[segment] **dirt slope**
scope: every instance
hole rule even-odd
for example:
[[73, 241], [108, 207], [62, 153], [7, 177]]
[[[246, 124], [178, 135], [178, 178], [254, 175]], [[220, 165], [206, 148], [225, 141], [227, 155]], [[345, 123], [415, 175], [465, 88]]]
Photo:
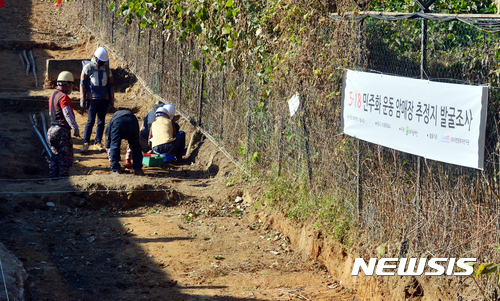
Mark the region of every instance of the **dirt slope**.
[[[179, 162], [158, 167], [145, 167], [146, 176], [138, 177], [131, 174], [111, 175], [106, 154], [95, 151], [80, 155], [81, 139], [73, 138], [75, 149], [75, 163], [70, 178], [49, 182], [47, 156], [28, 117], [34, 114], [41, 130], [41, 112], [47, 116], [46, 100], [52, 90], [43, 88], [45, 60], [49, 58], [74, 58], [89, 57], [97, 44], [90, 38], [79, 38], [73, 34], [82, 33], [81, 29], [70, 27], [65, 18], [73, 13], [70, 7], [54, 9], [50, 0], [6, 1], [7, 8], [0, 8], [0, 153], [0, 240], [23, 264], [28, 276], [30, 300], [356, 300], [355, 292], [349, 291], [331, 277], [322, 265], [301, 257], [287, 237], [273, 229], [252, 208], [261, 197], [261, 187], [241, 181], [240, 172], [215, 146], [201, 136], [194, 141], [191, 156]], [[137, 85], [117, 95], [116, 107], [132, 109], [142, 120], [155, 101]], [[19, 55], [23, 49], [32, 50], [37, 64], [37, 87], [32, 73], [27, 77]], [[77, 95], [73, 93], [77, 118], [82, 134], [87, 114], [77, 108]], [[195, 130], [188, 122], [181, 120], [181, 127], [190, 138]], [[112, 70], [121, 67], [119, 62], [111, 56]], [[0, 301], [6, 297], [0, 293]]]

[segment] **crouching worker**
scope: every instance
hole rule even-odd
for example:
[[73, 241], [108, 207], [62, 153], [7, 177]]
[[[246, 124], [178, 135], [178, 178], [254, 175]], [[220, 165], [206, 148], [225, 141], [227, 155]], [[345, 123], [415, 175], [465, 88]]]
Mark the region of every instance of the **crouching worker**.
[[149, 141], [149, 137], [151, 126], [151, 125], [154, 121], [156, 117], [156, 113], [157, 109], [165, 105], [163, 103], [159, 103], [154, 105], [152, 109], [146, 116], [141, 127], [141, 133], [140, 131], [141, 139], [141, 144], [142, 150], [144, 153], [148, 152], [152, 149], [151, 148], [148, 142]]
[[[152, 123], [155, 119], [156, 110], [161, 107], [165, 105], [161, 103], [154, 105], [152, 110], [148, 113], [144, 119], [142, 127], [140, 129], [140, 139], [141, 149], [143, 153], [147, 153], [147, 152], [151, 151], [151, 147], [148, 141], [150, 132], [150, 128]], [[132, 168], [132, 152], [130, 146], [128, 146], [127, 151], [125, 156], [126, 162], [126, 168]]]
[[71, 138], [71, 128], [75, 137], [80, 137], [78, 124], [76, 123], [71, 99], [68, 96], [72, 91], [74, 80], [72, 73], [67, 71], [62, 71], [57, 78], [57, 86], [56, 90], [49, 99], [49, 113], [51, 120], [51, 125], [47, 132], [48, 142], [50, 146], [52, 154], [49, 170], [49, 176], [51, 180], [61, 177], [65, 177], [69, 176], [69, 170], [73, 163], [74, 154], [73, 153], [73, 144]]
[[183, 155], [185, 154], [185, 134], [183, 131], [179, 131], [179, 127], [173, 120], [175, 113], [175, 107], [171, 104], [167, 104], [162, 107], [158, 108], [156, 112], [156, 119], [151, 125], [151, 129], [149, 139], [154, 153], [160, 154], [173, 153], [178, 160], [181, 160]]
[[120, 148], [122, 139], [126, 139], [132, 151], [132, 164], [135, 175], [143, 175], [144, 173], [142, 169], [142, 155], [140, 143], [139, 128], [139, 124], [135, 115], [130, 110], [119, 110], [114, 113], [105, 130], [106, 138], [106, 147], [108, 150], [112, 173], [121, 173], [120, 158]]

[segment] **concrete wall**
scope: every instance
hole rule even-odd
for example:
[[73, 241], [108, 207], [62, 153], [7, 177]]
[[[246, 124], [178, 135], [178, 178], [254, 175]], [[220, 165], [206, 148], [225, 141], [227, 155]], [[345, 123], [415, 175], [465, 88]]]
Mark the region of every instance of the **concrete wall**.
[[46, 62], [46, 79], [51, 82], [55, 82], [60, 72], [64, 71], [68, 71], [72, 73], [76, 82], [79, 84], [81, 71], [83, 66], [82, 64], [82, 60], [88, 60], [88, 58], [83, 58], [79, 59], [48, 59]]

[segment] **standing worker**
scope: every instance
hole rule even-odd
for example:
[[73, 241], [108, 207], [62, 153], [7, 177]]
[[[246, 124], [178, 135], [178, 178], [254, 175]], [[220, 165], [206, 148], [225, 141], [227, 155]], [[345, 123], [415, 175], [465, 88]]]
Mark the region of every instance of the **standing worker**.
[[130, 110], [119, 110], [114, 113], [105, 130], [106, 136], [106, 147], [108, 150], [112, 173], [121, 173], [120, 158], [120, 150], [122, 138], [127, 140], [132, 152], [132, 164], [135, 175], [143, 175], [144, 173], [142, 169], [142, 155], [139, 132], [139, 123], [135, 115]]
[[185, 134], [183, 131], [179, 131], [179, 125], [173, 121], [175, 113], [175, 107], [171, 104], [167, 104], [162, 107], [158, 108], [156, 112], [156, 119], [151, 125], [151, 129], [149, 139], [153, 152], [160, 154], [173, 153], [178, 161], [182, 159], [182, 157], [185, 153]]
[[51, 125], [47, 132], [48, 142], [51, 148], [52, 155], [49, 170], [49, 176], [51, 180], [61, 177], [65, 177], [69, 176], [69, 170], [73, 163], [74, 156], [70, 130], [73, 129], [75, 137], [80, 137], [79, 128], [76, 122], [71, 100], [68, 96], [72, 91], [74, 80], [73, 73], [66, 71], [62, 71], [57, 78], [57, 86], [56, 90], [49, 99], [49, 113], [51, 120]]
[[90, 139], [93, 127], [97, 116], [97, 124], [94, 149], [101, 151], [105, 150], [101, 142], [105, 125], [105, 118], [108, 106], [113, 107], [114, 101], [113, 77], [108, 63], [109, 59], [107, 50], [103, 47], [98, 47], [94, 53], [94, 56], [89, 63], [84, 66], [82, 70], [80, 85], [80, 105], [83, 109], [88, 106], [88, 119], [85, 127], [81, 152], [87, 152], [89, 148]]

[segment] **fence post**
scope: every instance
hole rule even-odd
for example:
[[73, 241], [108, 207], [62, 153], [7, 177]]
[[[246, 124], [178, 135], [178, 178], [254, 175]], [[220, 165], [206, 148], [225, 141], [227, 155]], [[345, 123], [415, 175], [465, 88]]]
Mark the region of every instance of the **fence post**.
[[427, 21], [426, 19], [422, 19], [421, 40], [421, 55], [420, 74], [420, 78], [424, 80], [426, 63], [427, 51]]
[[[421, 39], [421, 55], [420, 74], [420, 78], [424, 80], [425, 72], [426, 61], [427, 51], [427, 20], [422, 18]], [[418, 156], [417, 161], [417, 181], [416, 186], [417, 184], [416, 191], [416, 206], [420, 211], [422, 210], [421, 203], [421, 158], [422, 157]]]
[[201, 70], [200, 74], [201, 73], [199, 97], [198, 110], [198, 118], [197, 125], [200, 126], [201, 126], [202, 122], [202, 118], [203, 100], [204, 80], [204, 73], [205, 63], [203, 58], [202, 56]]
[[254, 93], [254, 88], [251, 81], [250, 82], [250, 94], [248, 99], [247, 114], [247, 139], [246, 144], [247, 148], [246, 153], [246, 160], [248, 163], [249, 159], [250, 148], [251, 130], [251, 126], [252, 128], [251, 121], [252, 100]]
[[284, 118], [280, 117], [278, 120], [278, 136], [279, 134], [278, 141], [278, 179], [281, 175], [281, 158], [282, 154], [281, 153], [281, 149], [283, 142], [281, 137], [283, 136], [281, 133], [281, 129], [283, 121], [281, 120]]
[[[359, 35], [360, 45], [365, 45], [364, 44], [364, 34], [362, 34], [366, 31], [363, 29], [364, 25], [364, 19], [362, 19], [359, 23]], [[362, 67], [363, 66], [362, 59], [363, 61], [362, 55], [362, 51], [360, 47], [360, 50], [357, 55], [356, 62], [358, 66]], [[360, 46], [362, 47], [364, 46]]]
[[[130, 49], [131, 47], [131, 40], [126, 39], [126, 41], [122, 42], [121, 48], [124, 49]], [[129, 32], [131, 28], [131, 26], [125, 26], [123, 27], [124, 31], [123, 35], [125, 36], [129, 36]], [[129, 59], [127, 55], [127, 53], [122, 50], [121, 51], [121, 52], [124, 57], [126, 61], [129, 61]], [[122, 45], [125, 44], [125, 46]], [[118, 47], [119, 46], [115, 47], [118, 48]]]
[[140, 39], [140, 31], [141, 33], [140, 27], [140, 23], [137, 27], [138, 34], [137, 39], [136, 55], [135, 66], [135, 74], [137, 77], [138, 73], [138, 59], [139, 55]]
[[[148, 77], [150, 73], [149, 71], [150, 63], [150, 57], [151, 33], [151, 29], [149, 29], [148, 32], [148, 38], [147, 55], [147, 64], [145, 76], [146, 77]], [[147, 78], [145, 79], [148, 80]]]
[[111, 25], [111, 33], [110, 35], [111, 39], [110, 43], [113, 44], [114, 42], [114, 27], [115, 17], [115, 13], [113, 12], [111, 12], [111, 18], [112, 16]]
[[225, 102], [225, 90], [226, 84], [225, 71], [224, 73], [225, 69], [224, 66], [221, 71], [222, 75], [222, 79], [221, 100], [221, 109], [222, 111], [220, 117], [220, 140], [222, 144], [224, 131], [224, 126]]
[[105, 0], [100, 0], [100, 13], [99, 24], [98, 26], [100, 35], [102, 40], [106, 40], [102, 37], [104, 36], [102, 31], [101, 29], [105, 28], [102, 26], [103, 20], [104, 3], [102, 2]]
[[91, 26], [88, 27], [92, 29], [93, 31], [94, 29], [94, 27], [96, 22], [95, 18], [96, 20], [97, 8], [95, 7], [96, 5], [96, 3], [93, 3], [91, 4], [93, 8], [90, 13], [92, 18], [91, 19], [92, 21]]
[[360, 149], [361, 145], [359, 139], [355, 138], [357, 147], [356, 146], [357, 151], [356, 158], [356, 172], [357, 178], [356, 193], [358, 216], [360, 219], [362, 216], [363, 207], [362, 196], [361, 178], [360, 169]]
[[299, 103], [302, 107], [301, 121], [302, 125], [303, 132], [304, 146], [304, 152], [305, 152], [308, 175], [309, 189], [312, 189], [312, 167], [310, 159], [309, 140], [308, 131], [306, 126], [305, 117], [306, 113], [305, 100], [305, 93], [301, 93], [303, 94], [303, 100]]
[[183, 67], [182, 60], [182, 54], [180, 42], [179, 41], [178, 48], [177, 46], [178, 50], [179, 70], [179, 82], [178, 101], [178, 109], [181, 110], [182, 98], [182, 71]]
[[[163, 88], [164, 82], [163, 84], [164, 75], [163, 77], [164, 67], [165, 48], [165, 39], [163, 35], [161, 30], [158, 30], [159, 34], [159, 38], [162, 42], [161, 63], [160, 82], [160, 86], [159, 91], [161, 97], [163, 97]], [[173, 100], [172, 101], [173, 103]]]
[[278, 136], [279, 134], [278, 143], [278, 169], [277, 178], [279, 178], [281, 174], [282, 156], [282, 150], [281, 152], [283, 142], [282, 139], [282, 135], [283, 117], [280, 113], [278, 121]]
[[415, 204], [416, 208], [420, 211], [422, 210], [421, 205], [421, 194], [420, 190], [421, 182], [421, 158], [422, 157], [418, 156], [417, 161], [417, 180], [416, 195], [416, 199]]

